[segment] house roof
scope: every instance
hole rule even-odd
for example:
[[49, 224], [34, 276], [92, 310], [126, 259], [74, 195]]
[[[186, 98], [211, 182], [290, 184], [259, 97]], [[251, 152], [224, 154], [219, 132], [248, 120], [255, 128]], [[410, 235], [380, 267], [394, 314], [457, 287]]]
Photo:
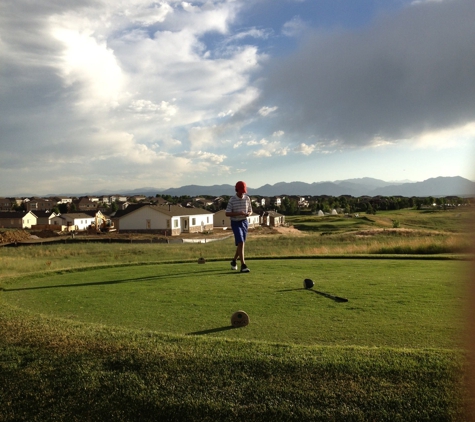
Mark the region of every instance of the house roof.
[[36, 217], [37, 216], [30, 211], [29, 212], [21, 211], [7, 211], [5, 212], [0, 212], [0, 218], [4, 219], [13, 218], [22, 218], [29, 214], [30, 214]]
[[34, 210], [30, 212], [36, 216], [36, 217], [40, 218], [47, 217], [55, 216], [57, 215], [53, 212], [52, 212], [45, 210]]
[[141, 208], [148, 207], [153, 210], [172, 217], [182, 216], [199, 215], [207, 214], [212, 215], [213, 213], [209, 211], [199, 208], [193, 208], [183, 207], [175, 205], [156, 205], [144, 204], [146, 205], [137, 204], [137, 206], [129, 206], [124, 210], [120, 210], [116, 212], [114, 218], [120, 218], [126, 215], [136, 211]]
[[281, 214], [275, 211], [266, 211], [266, 212], [269, 216], [276, 217], [283, 216], [283, 214]]
[[94, 218], [94, 217], [85, 213], [66, 213], [60, 215], [61, 218], [65, 218], [78, 219], [83, 218], [87, 219]]

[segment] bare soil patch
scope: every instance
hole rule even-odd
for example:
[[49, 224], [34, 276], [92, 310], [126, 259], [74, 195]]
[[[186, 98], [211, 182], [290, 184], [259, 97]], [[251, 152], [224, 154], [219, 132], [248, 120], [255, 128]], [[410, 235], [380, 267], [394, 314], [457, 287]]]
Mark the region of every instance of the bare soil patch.
[[303, 232], [297, 229], [293, 226], [280, 226], [274, 228], [275, 231], [280, 234], [296, 236], [304, 236], [307, 235]]

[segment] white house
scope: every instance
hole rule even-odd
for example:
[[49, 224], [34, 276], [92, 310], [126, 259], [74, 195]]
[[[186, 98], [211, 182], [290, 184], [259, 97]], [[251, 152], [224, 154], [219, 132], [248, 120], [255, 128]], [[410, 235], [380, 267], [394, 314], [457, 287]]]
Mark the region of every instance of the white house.
[[284, 225], [285, 221], [285, 216], [281, 214], [274, 211], [265, 211], [262, 217], [262, 225], [265, 226], [276, 227]]
[[95, 222], [95, 217], [84, 213], [65, 213], [55, 217], [51, 220], [51, 224], [62, 226], [64, 230], [71, 231], [83, 231], [87, 230], [89, 226]]
[[253, 215], [247, 217], [247, 219], [249, 224], [249, 228], [255, 228], [259, 226], [260, 226], [260, 215], [255, 213], [251, 214]]
[[37, 218], [31, 211], [27, 212], [23, 211], [13, 212], [0, 212], [0, 228], [6, 228], [29, 229], [33, 226], [37, 224]]
[[151, 205], [147, 204], [143, 205], [138, 204], [136, 205], [131, 205], [125, 209], [117, 212], [113, 219], [116, 228], [122, 232], [127, 231], [138, 232], [136, 231], [161, 233], [171, 235], [179, 235], [183, 233], [195, 233], [209, 231], [213, 230], [213, 214], [209, 211], [198, 208], [189, 208], [173, 205]]

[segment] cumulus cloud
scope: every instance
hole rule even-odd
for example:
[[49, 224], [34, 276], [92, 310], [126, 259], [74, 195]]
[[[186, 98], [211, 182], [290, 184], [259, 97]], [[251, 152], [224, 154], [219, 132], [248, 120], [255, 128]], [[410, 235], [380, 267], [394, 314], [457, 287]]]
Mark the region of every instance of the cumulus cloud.
[[[31, 161], [53, 162], [58, 173], [62, 163], [69, 166], [67, 172], [107, 173], [108, 166], [116, 167], [116, 172], [127, 172], [133, 168], [138, 174], [125, 178], [130, 183], [144, 172], [134, 165], [162, 165], [165, 157], [176, 164], [174, 175], [189, 173], [183, 165], [184, 159], [189, 167], [199, 161], [201, 169], [219, 164], [223, 170], [225, 155], [218, 153], [200, 153], [204, 145], [219, 144], [225, 131], [217, 126], [214, 120], [231, 118], [234, 112], [255, 100], [259, 91], [249, 83], [251, 73], [258, 69], [260, 60], [258, 49], [251, 45], [236, 45], [213, 51], [200, 39], [207, 33], [227, 34], [238, 10], [239, 2], [220, 0], [190, 2], [137, 0], [77, 0], [73, 4], [42, 0], [25, 6], [26, 0], [5, 3], [0, 18], [0, 41], [2, 49], [2, 68], [0, 72], [0, 124], [2, 128], [0, 167], [0, 178], [5, 182], [19, 183], [19, 177], [5, 171], [12, 166], [32, 168]], [[179, 157], [174, 155], [176, 148], [189, 148], [197, 153]], [[264, 30], [248, 30], [246, 37], [266, 37]], [[70, 166], [87, 158], [89, 168]], [[117, 174], [112, 183], [124, 182]], [[95, 172], [90, 166], [98, 166]]]
[[270, 142], [263, 140], [259, 143], [265, 147], [260, 149], [252, 152], [251, 155], [257, 157], [268, 157], [266, 158], [277, 156], [286, 156], [289, 152], [289, 146], [282, 146], [280, 142], [276, 141]]
[[187, 151], [179, 155], [180, 156], [188, 158], [197, 159], [203, 161], [208, 161], [211, 163], [216, 164], [220, 164], [225, 160], [226, 156], [221, 154], [221, 155], [213, 153], [201, 151]]
[[308, 145], [304, 143], [301, 143], [301, 144], [294, 148], [294, 151], [298, 153], [300, 153], [304, 155], [309, 155], [314, 151], [316, 146], [314, 145]]

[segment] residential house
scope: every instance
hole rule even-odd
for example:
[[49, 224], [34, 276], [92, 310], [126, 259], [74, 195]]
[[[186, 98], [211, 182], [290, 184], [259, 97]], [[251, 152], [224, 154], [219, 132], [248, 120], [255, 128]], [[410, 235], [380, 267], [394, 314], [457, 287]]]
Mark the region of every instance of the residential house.
[[265, 208], [266, 204], [266, 198], [264, 197], [252, 197], [251, 200], [252, 204], [256, 206], [257, 207], [262, 208], [260, 207]]
[[140, 202], [146, 200], [146, 196], [142, 195], [134, 195], [129, 198], [129, 201], [134, 202]]
[[92, 216], [85, 213], [66, 213], [54, 217], [50, 222], [54, 225], [61, 226], [63, 231], [86, 231], [95, 221], [95, 216]]
[[194, 198], [193, 199], [193, 204], [199, 207], [206, 207], [210, 206], [214, 204], [214, 201], [203, 197], [196, 197]]
[[110, 202], [116, 202], [114, 201], [122, 202], [126, 202], [128, 200], [127, 196], [121, 195], [114, 195], [110, 196]]
[[159, 197], [154, 198], [154, 202], [156, 205], [160, 205], [160, 206], [164, 205], [168, 205], [169, 203], [169, 201], [168, 201], [162, 197], [159, 196]]
[[96, 201], [91, 200], [89, 197], [82, 197], [75, 201], [74, 203], [78, 211], [83, 211], [81, 212], [87, 211], [96, 210], [98, 206], [98, 200]]
[[51, 210], [56, 204], [55, 202], [48, 198], [38, 198], [34, 197], [24, 201], [26, 211], [40, 211]]
[[[221, 210], [214, 213], [213, 218], [213, 224], [215, 228], [230, 228], [231, 224], [230, 217], [225, 216], [226, 210]], [[251, 214], [253, 215], [247, 217], [248, 223], [249, 228], [255, 228], [260, 226], [260, 215], [256, 213]]]
[[271, 205], [275, 207], [280, 207], [282, 203], [282, 198], [280, 197], [272, 197], [270, 203], [271, 201]]
[[53, 212], [47, 210], [45, 211], [32, 211], [32, 212], [37, 218], [37, 225], [50, 225], [52, 220], [57, 214]]
[[252, 213], [251, 215], [247, 217], [248, 223], [249, 228], [255, 228], [260, 226], [260, 215], [256, 213]]
[[62, 204], [71, 204], [73, 201], [71, 197], [58, 196], [56, 197], [51, 197], [51, 200], [57, 202], [55, 203], [59, 205]]
[[11, 211], [13, 208], [15, 204], [15, 203], [12, 199], [8, 198], [0, 198], [0, 212], [3, 211]]
[[261, 223], [263, 226], [276, 227], [284, 225], [285, 221], [285, 216], [281, 214], [274, 211], [265, 211], [261, 218]]
[[10, 211], [8, 212], [0, 212], [0, 228], [30, 229], [32, 225], [37, 225], [37, 218], [32, 212], [20, 211]]
[[230, 217], [225, 216], [226, 211], [224, 210], [220, 210], [216, 212], [215, 212], [213, 216], [213, 224], [215, 228], [229, 228], [231, 225], [230, 221]]
[[299, 209], [300, 208], [308, 208], [310, 205], [309, 200], [305, 197], [303, 197], [299, 196], [297, 201]]
[[100, 196], [99, 198], [99, 202], [103, 203], [104, 204], [108, 204], [112, 202], [113, 201], [111, 201], [109, 196]]
[[132, 204], [131, 202], [125, 201], [117, 201], [116, 203], [118, 207], [118, 210], [125, 210], [128, 206]]
[[115, 215], [112, 219], [116, 228], [122, 232], [143, 232], [167, 234], [172, 236], [184, 233], [195, 233], [209, 231], [213, 230], [213, 214], [209, 211], [198, 208], [187, 208], [174, 205], [167, 205], [163, 206], [146, 204], [136, 204], [135, 206], [131, 205], [122, 211], [117, 211]]

